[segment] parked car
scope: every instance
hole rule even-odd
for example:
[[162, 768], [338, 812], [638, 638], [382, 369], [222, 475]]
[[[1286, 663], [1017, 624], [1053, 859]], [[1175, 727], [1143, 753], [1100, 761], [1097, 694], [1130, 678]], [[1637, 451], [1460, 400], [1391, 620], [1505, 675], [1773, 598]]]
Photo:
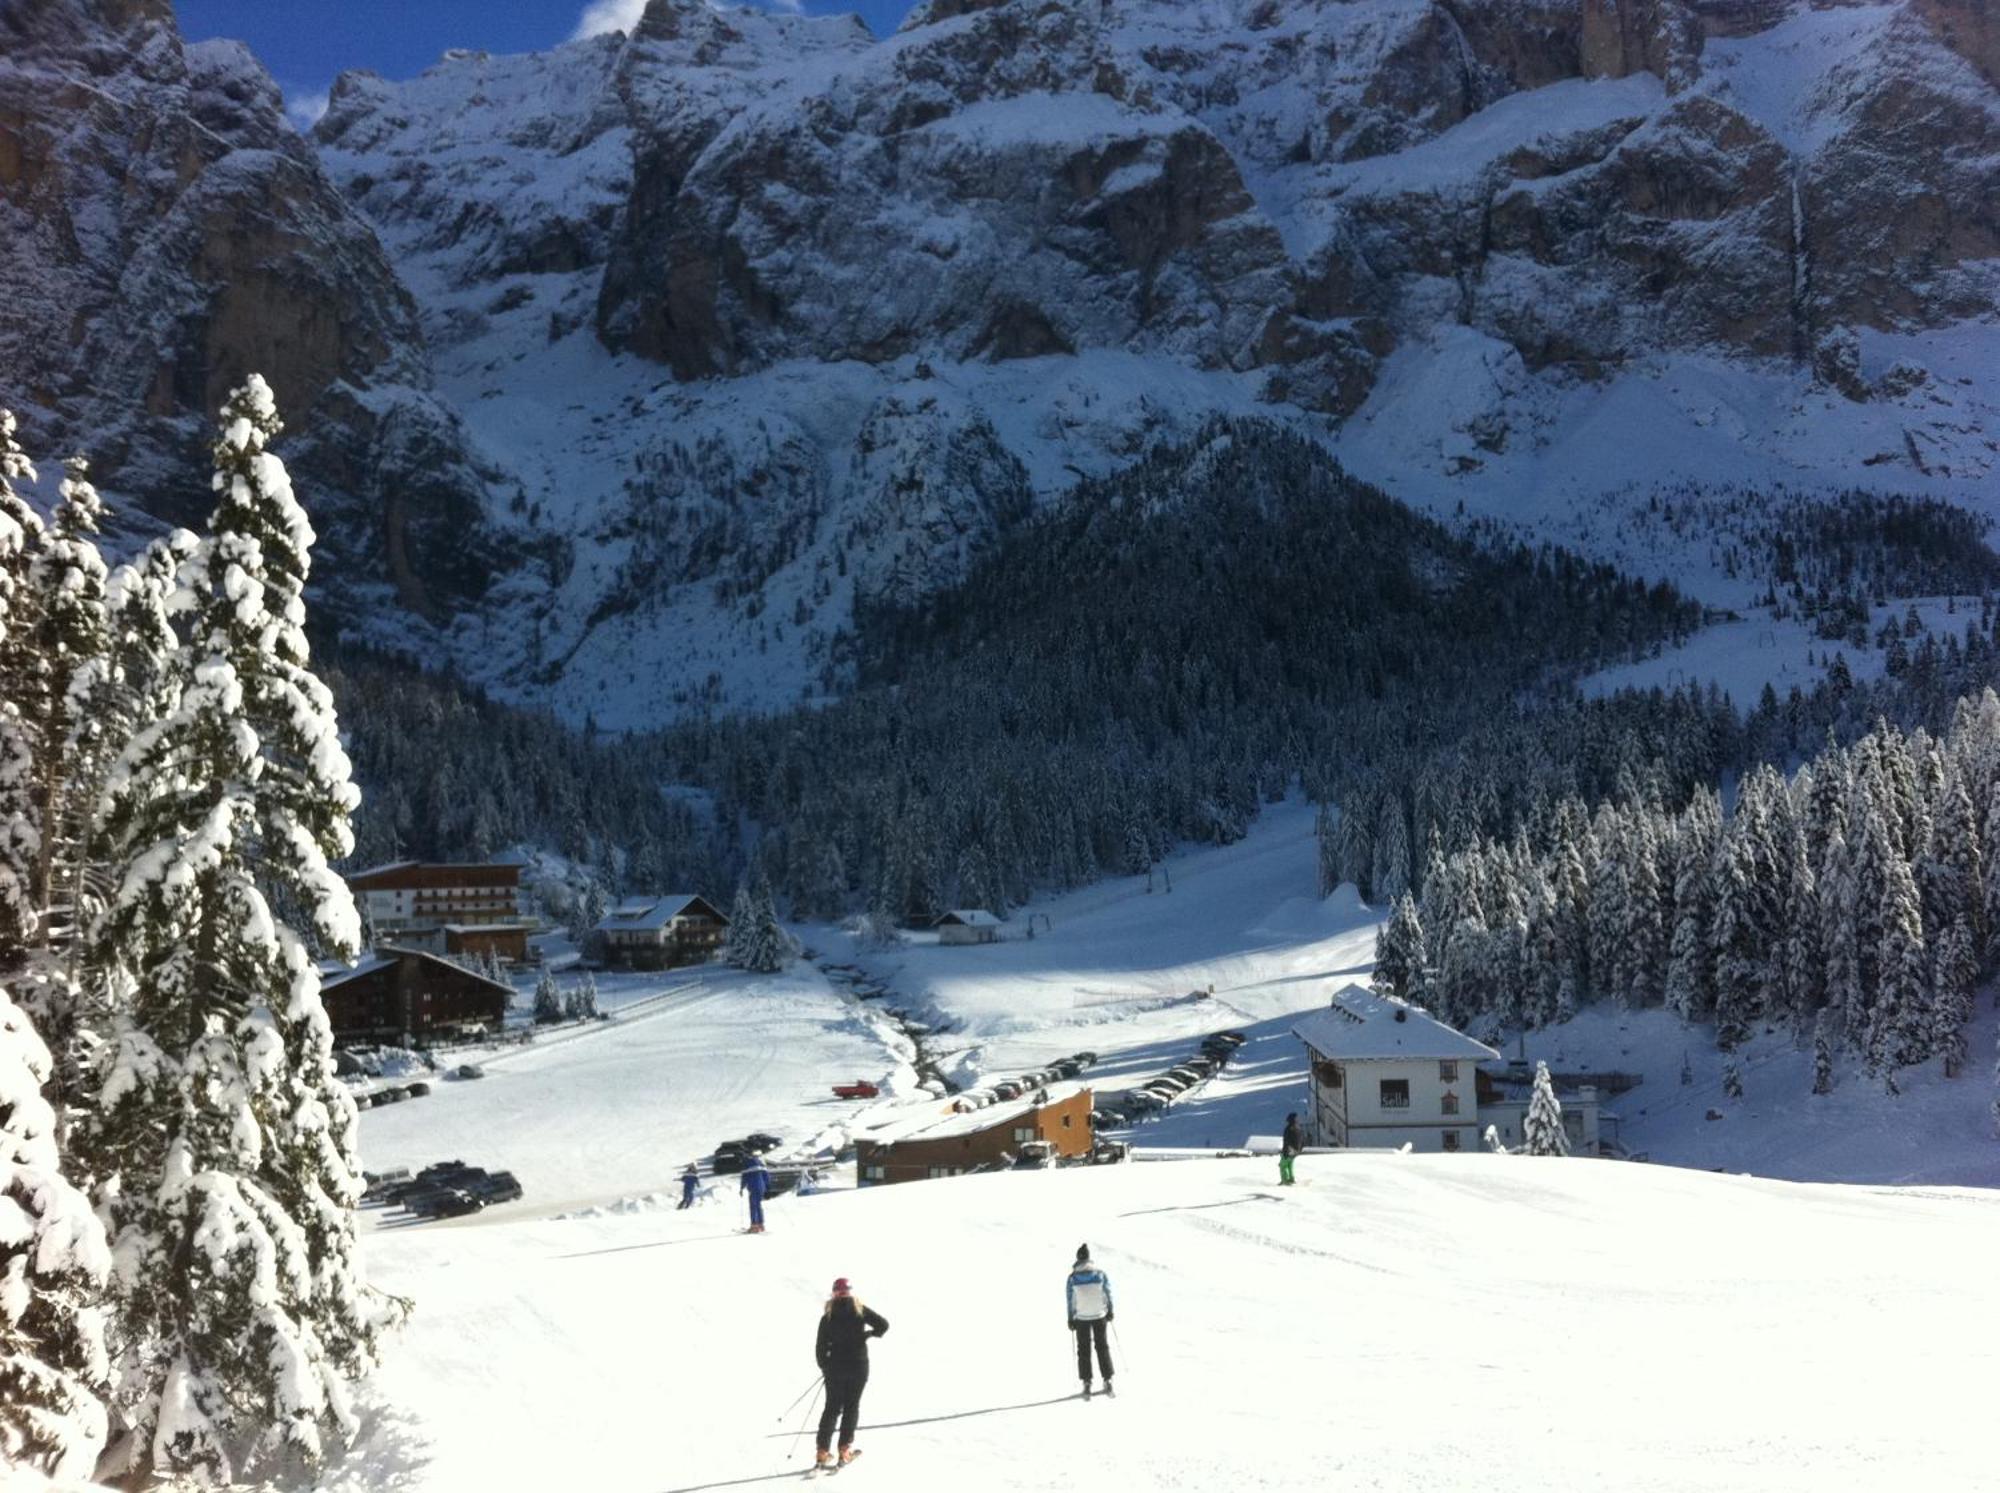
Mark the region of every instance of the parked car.
[[832, 1091], [835, 1096], [844, 1099], [862, 1099], [878, 1097], [880, 1091], [877, 1085], [866, 1080], [857, 1080], [852, 1082], [833, 1086]]
[[1216, 1059], [1205, 1056], [1195, 1056], [1179, 1066], [1195, 1073], [1203, 1078], [1211, 1077], [1221, 1066]]
[[1091, 1124], [1094, 1130], [1118, 1129], [1125, 1127], [1126, 1115], [1121, 1111], [1106, 1107], [1093, 1110], [1090, 1117]]
[[1023, 1091], [1022, 1084], [1011, 1080], [995, 1085], [993, 1091], [997, 1100], [1002, 1102], [1010, 1101], [1019, 1097]]
[[746, 1151], [740, 1141], [730, 1140], [719, 1144], [715, 1149], [711, 1164], [711, 1171], [715, 1174], [735, 1173], [743, 1171], [747, 1165], [750, 1153]]
[[1050, 1070], [1052, 1077], [1059, 1080], [1067, 1080], [1075, 1078], [1082, 1070], [1082, 1065], [1074, 1058], [1059, 1060]]
[[416, 1081], [409, 1084], [406, 1091], [409, 1097], [427, 1097], [431, 1091], [429, 1083], [422, 1081]]
[[1085, 1067], [1094, 1065], [1098, 1060], [1098, 1054], [1093, 1051], [1084, 1051], [1073, 1055], [1073, 1060]]
[[1192, 1087], [1202, 1081], [1207, 1075], [1186, 1065], [1178, 1065], [1169, 1071], [1168, 1077], [1180, 1080], [1186, 1087]]
[[1013, 1164], [1014, 1169], [1040, 1169], [1052, 1166], [1055, 1158], [1053, 1144], [1046, 1141], [1037, 1140], [1021, 1143]]
[[486, 1206], [486, 1200], [466, 1190], [452, 1189], [439, 1194], [421, 1210], [427, 1217], [444, 1218], [462, 1216], [480, 1211]]
[[375, 1091], [373, 1096], [376, 1106], [399, 1102], [406, 1097], [405, 1091], [399, 1087], [385, 1087]]
[[1129, 1091], [1124, 1101], [1124, 1107], [1134, 1115], [1142, 1114], [1165, 1107], [1166, 1099], [1160, 1094], [1147, 1089]]
[[1125, 1161], [1129, 1157], [1130, 1147], [1127, 1142], [1104, 1141], [1096, 1144], [1089, 1155], [1089, 1160], [1092, 1165], [1111, 1164]]
[[741, 1145], [744, 1150], [761, 1155], [777, 1148], [783, 1143], [780, 1137], [764, 1132], [753, 1132], [743, 1138]]
[[408, 1168], [397, 1168], [379, 1173], [364, 1173], [365, 1187], [362, 1197], [363, 1203], [385, 1201], [390, 1193], [400, 1185], [413, 1180]]
[[523, 1195], [523, 1189], [513, 1174], [507, 1171], [499, 1171], [477, 1180], [463, 1189], [481, 1200], [483, 1205], [520, 1200]]
[[458, 1066], [455, 1071], [456, 1077], [462, 1080], [480, 1079], [486, 1076], [484, 1070], [480, 1065], [473, 1063], [465, 1063]]
[[1189, 1080], [1164, 1073], [1142, 1086], [1146, 1088], [1163, 1089], [1176, 1095], [1190, 1086]]
[[376, 1102], [375, 1096], [367, 1091], [353, 1093], [351, 1097], [357, 1109], [366, 1109], [374, 1106]]

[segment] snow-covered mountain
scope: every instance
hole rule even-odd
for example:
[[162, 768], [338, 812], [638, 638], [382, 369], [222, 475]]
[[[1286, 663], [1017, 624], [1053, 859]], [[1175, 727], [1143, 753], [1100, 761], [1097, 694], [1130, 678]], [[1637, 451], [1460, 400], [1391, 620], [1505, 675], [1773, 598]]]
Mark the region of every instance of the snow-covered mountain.
[[[1035, 506], [1218, 413], [1261, 413], [1323, 436], [1356, 471], [1413, 500], [1541, 520], [1609, 490], [1678, 478], [1919, 487], [1975, 501], [1993, 485], [2000, 247], [2000, 65], [1984, 0], [1819, 6], [1760, 0], [931, 0], [882, 41], [855, 22], [653, 0], [636, 28], [522, 58], [453, 53], [415, 81], [343, 76], [310, 146], [278, 141], [277, 96], [240, 49], [175, 43], [163, 5], [28, 0], [30, 47], [6, 47], [0, 89], [42, 134], [0, 124], [0, 177], [12, 211], [50, 203], [11, 269], [47, 324], [9, 344], [0, 393], [73, 440], [114, 392], [158, 418], [118, 430], [142, 494], [188, 445], [205, 388], [255, 357], [307, 393], [312, 444], [294, 463], [335, 508], [343, 593], [366, 604], [392, 584], [406, 611], [350, 606], [380, 636], [427, 632], [477, 677], [607, 723], [657, 719], [695, 701], [774, 706], [839, 681], [838, 636], [857, 602], [908, 601], [951, 582], [988, 537]], [[138, 197], [105, 167], [22, 193], [23, 162], [114, 159], [142, 134], [136, 111], [52, 109], [62, 79], [89, 72], [96, 92], [184, 112], [199, 192], [282, 168], [298, 189], [218, 199], [287, 235], [276, 248], [164, 232], [194, 214], [163, 161]], [[58, 231], [86, 206], [166, 262], [152, 277], [92, 271], [91, 236]], [[288, 290], [270, 316], [237, 302], [263, 275]], [[127, 352], [116, 385], [99, 375], [106, 345]], [[236, 123], [196, 127], [227, 98]]]

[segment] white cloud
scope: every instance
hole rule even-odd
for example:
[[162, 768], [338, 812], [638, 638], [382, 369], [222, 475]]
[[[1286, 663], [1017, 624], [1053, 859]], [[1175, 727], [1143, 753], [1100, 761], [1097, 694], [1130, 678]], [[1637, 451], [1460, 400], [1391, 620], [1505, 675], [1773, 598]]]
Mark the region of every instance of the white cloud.
[[[631, 32], [637, 24], [646, 8], [647, 0], [591, 0], [584, 8], [571, 39], [576, 40], [611, 31]], [[753, 7], [795, 14], [803, 14], [803, 0], [742, 0]]]
[[329, 92], [325, 87], [311, 92], [284, 90], [284, 107], [287, 118], [300, 133], [308, 133], [326, 112], [329, 105]]
[[630, 32], [636, 25], [646, 7], [646, 0], [590, 0], [581, 15], [572, 39], [579, 39], [611, 31]]

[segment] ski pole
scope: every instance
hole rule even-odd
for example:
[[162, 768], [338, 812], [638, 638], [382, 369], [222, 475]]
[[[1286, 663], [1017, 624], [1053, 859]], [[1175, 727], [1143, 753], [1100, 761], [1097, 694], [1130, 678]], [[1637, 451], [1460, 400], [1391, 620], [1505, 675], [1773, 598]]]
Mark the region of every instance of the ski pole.
[[[818, 1403], [818, 1396], [816, 1393], [808, 1405], [806, 1413], [788, 1448], [786, 1460], [790, 1461], [796, 1454], [798, 1444], [811, 1420]], [[823, 1387], [823, 1381], [814, 1388], [817, 1389]]]
[[1116, 1332], [1115, 1319], [1108, 1323], [1121, 1367], [1129, 1363], [1122, 1345], [1122, 1337]]

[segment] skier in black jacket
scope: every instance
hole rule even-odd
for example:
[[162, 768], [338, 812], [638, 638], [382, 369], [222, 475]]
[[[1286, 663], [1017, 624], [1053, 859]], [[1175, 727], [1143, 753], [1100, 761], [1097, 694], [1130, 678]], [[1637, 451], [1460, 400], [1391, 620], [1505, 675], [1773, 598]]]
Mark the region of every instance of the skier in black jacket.
[[825, 1382], [826, 1401], [816, 1436], [816, 1467], [833, 1466], [832, 1443], [836, 1422], [839, 1427], [839, 1463], [844, 1466], [860, 1454], [853, 1445], [861, 1396], [869, 1375], [868, 1339], [885, 1335], [890, 1323], [853, 1296], [847, 1277], [835, 1279], [818, 1327], [815, 1354]]

